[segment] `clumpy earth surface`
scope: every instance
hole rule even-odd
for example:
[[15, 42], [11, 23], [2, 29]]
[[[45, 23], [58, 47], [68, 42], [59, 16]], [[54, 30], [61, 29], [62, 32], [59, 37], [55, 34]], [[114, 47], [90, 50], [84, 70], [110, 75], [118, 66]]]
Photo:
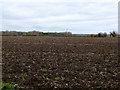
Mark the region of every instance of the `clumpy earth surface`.
[[120, 77], [119, 78], [120, 73], [119, 71], [120, 69], [120, 65], [118, 62], [119, 57], [118, 46], [118, 38], [104, 38], [72, 37], [53, 37], [31, 36], [22, 36], [24, 37], [16, 36], [3, 36], [2, 39], [2, 56], [3, 82], [6, 83], [15, 82], [18, 87], [22, 87], [30, 89], [41, 88], [119, 88], [120, 86], [120, 81], [119, 83]]

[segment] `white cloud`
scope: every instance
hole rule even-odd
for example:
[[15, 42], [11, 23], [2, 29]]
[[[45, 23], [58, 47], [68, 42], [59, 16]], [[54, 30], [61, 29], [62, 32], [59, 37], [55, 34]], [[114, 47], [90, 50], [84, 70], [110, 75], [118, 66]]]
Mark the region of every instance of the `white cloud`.
[[47, 28], [47, 30], [58, 31], [62, 29], [65, 29], [69, 27], [72, 32], [76, 33], [78, 32], [80, 33], [83, 32], [78, 30], [83, 30], [89, 33], [95, 32], [103, 30], [107, 30], [108, 32], [113, 29], [117, 30], [117, 8], [117, 4], [118, 0], [97, 0], [99, 1], [95, 0], [4, 0], [4, 10], [3, 14], [4, 28], [2, 29], [15, 30], [33, 30], [31, 29], [44, 30], [44, 32]]

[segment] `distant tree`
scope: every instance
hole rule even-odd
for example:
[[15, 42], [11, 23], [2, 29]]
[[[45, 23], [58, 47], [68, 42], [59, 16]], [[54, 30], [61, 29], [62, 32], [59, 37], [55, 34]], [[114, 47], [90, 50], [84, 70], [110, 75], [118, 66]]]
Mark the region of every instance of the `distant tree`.
[[66, 35], [64, 36], [71, 36], [73, 34], [70, 32], [66, 32], [62, 33]]
[[42, 32], [36, 31], [30, 31], [29, 33], [28, 31], [26, 35], [29, 36], [38, 36], [42, 35]]
[[19, 36], [23, 36], [23, 32], [17, 32], [18, 37]]
[[103, 37], [103, 33], [99, 32], [101, 33], [98, 33], [98, 37]]
[[96, 34], [92, 34], [87, 36], [93, 37], [97, 37], [97, 35]]
[[110, 37], [116, 37], [117, 35], [118, 34], [114, 31], [112, 32], [110, 32]]
[[102, 33], [100, 31], [100, 34], [99, 32], [97, 36], [100, 37], [107, 37], [107, 33], [106, 32]]
[[104, 32], [103, 36], [106, 37], [108, 36], [106, 32]]

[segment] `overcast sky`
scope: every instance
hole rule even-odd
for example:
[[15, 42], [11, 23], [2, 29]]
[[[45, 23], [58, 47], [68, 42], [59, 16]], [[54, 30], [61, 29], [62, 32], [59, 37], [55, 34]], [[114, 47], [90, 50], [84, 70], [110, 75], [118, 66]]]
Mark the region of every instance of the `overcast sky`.
[[5, 0], [1, 1], [0, 0], [0, 4], [2, 2], [2, 6], [0, 8], [2, 15], [2, 24], [3, 26], [1, 30], [8, 30], [25, 31], [36, 30], [48, 32], [60, 32], [69, 31], [73, 33], [80, 34], [86, 34], [102, 32], [106, 32], [108, 33], [113, 30], [117, 31], [118, 29], [118, 0]]

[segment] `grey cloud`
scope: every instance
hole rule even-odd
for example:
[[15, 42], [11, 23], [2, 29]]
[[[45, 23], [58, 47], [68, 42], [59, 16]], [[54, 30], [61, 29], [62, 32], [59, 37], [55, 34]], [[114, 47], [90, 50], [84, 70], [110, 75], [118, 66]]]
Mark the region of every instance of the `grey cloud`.
[[[49, 30], [59, 30], [63, 29], [63, 30], [68, 27], [70, 27], [73, 32], [81, 32], [80, 29], [83, 30], [87, 29], [85, 30], [92, 29], [94, 32], [94, 30], [98, 30], [98, 26], [100, 26], [99, 28], [103, 29], [104, 31], [104, 26], [107, 25], [111, 25], [110, 28], [117, 28], [113, 25], [117, 24], [117, 5], [114, 3], [110, 2], [103, 3], [105, 2], [98, 3], [97, 1], [95, 2], [76, 2], [72, 1], [74, 2], [52, 2], [38, 2], [40, 3], [32, 2], [34, 3], [27, 2], [23, 2], [19, 3], [15, 2], [5, 2], [4, 5], [3, 19], [4, 21], [4, 28], [2, 29], [17, 29], [22, 30], [22, 29], [26, 30], [31, 29], [35, 29], [40, 30], [38, 29], [44, 30], [48, 29]], [[74, 31], [75, 30], [77, 31]]]

